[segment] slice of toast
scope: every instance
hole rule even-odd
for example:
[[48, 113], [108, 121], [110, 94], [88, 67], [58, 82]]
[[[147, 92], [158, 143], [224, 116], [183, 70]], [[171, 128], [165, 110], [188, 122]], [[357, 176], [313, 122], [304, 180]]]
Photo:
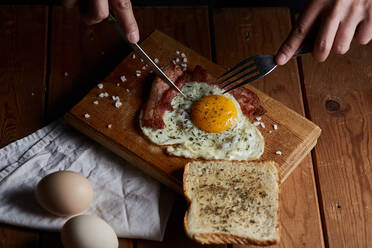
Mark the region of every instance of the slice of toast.
[[278, 166], [274, 161], [256, 162], [205, 161], [194, 161], [186, 165], [183, 178], [183, 184], [185, 197], [190, 203], [189, 208], [185, 215], [184, 220], [185, 231], [189, 237], [204, 244], [244, 244], [271, 245], [279, 242], [279, 179]]

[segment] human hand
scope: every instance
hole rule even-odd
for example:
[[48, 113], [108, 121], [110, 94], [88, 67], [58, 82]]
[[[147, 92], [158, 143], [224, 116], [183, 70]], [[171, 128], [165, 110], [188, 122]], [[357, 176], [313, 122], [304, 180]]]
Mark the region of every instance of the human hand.
[[322, 62], [326, 60], [331, 50], [338, 54], [345, 54], [349, 49], [353, 37], [361, 44], [367, 44], [372, 38], [372, 0], [310, 0], [290, 34], [279, 50], [275, 59], [278, 65], [284, 65], [292, 57], [303, 41], [315, 22], [319, 19], [321, 23], [314, 46], [313, 56], [317, 61]]
[[129, 42], [132, 43], [137, 43], [139, 40], [139, 32], [137, 24], [133, 13], [132, 6], [130, 0], [62, 0], [62, 4], [67, 8], [71, 8], [78, 4], [80, 11], [83, 20], [89, 25], [95, 24], [101, 22], [109, 16], [109, 7], [110, 5], [115, 14], [116, 19], [117, 19], [124, 31]]

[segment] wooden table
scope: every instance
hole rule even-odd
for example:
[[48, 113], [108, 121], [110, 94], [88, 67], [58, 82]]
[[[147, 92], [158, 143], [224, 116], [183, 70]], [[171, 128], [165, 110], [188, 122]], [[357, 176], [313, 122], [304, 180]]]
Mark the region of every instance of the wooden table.
[[[331, 55], [325, 63], [316, 63], [309, 55], [297, 60], [291, 60], [287, 65], [277, 69], [267, 77], [256, 82], [255, 86], [317, 124], [321, 127], [322, 133], [317, 145], [281, 187], [281, 247], [372, 247], [372, 44], [362, 47], [354, 43], [346, 56]], [[0, 86], [0, 147], [29, 134], [62, 115], [103, 78], [124, 58], [128, 50], [114, 31], [106, 23], [88, 27], [81, 23], [77, 10], [67, 10], [60, 7], [34, 6], [0, 6], [0, 43], [1, 47]], [[141, 37], [145, 37], [156, 28], [176, 39], [208, 58], [222, 65], [229, 67], [244, 58], [260, 53], [274, 54], [291, 28], [291, 15], [287, 8], [258, 8], [254, 9], [240, 8], [232, 9], [203, 6], [184, 7], [135, 7], [135, 13], [141, 32]], [[198, 247], [202, 246], [186, 238], [183, 229], [183, 217], [186, 205], [180, 196], [173, 210], [163, 242], [121, 239], [120, 247], [148, 248], [153, 247]], [[4, 225], [0, 225], [0, 247], [62, 247], [58, 233], [49, 233]]]

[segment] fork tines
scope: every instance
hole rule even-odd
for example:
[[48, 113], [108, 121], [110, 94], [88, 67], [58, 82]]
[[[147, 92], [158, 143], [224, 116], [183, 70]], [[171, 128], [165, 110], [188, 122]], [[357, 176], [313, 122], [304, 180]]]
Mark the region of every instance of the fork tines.
[[268, 73], [273, 69], [277, 66], [273, 63], [272, 64], [273, 59], [273, 55], [258, 55], [246, 59], [240, 62], [228, 71], [222, 75], [217, 79], [217, 83], [223, 86], [220, 88], [225, 89], [224, 93], [226, 93], [262, 77]]
[[[252, 57], [242, 61], [236, 65], [217, 79], [218, 85], [222, 85], [221, 89], [225, 89], [225, 93], [237, 88], [246, 83], [256, 79], [258, 76], [259, 72], [254, 62], [254, 60]], [[227, 89], [227, 87], [235, 83], [239, 83], [234, 86], [230, 87], [232, 88]]]

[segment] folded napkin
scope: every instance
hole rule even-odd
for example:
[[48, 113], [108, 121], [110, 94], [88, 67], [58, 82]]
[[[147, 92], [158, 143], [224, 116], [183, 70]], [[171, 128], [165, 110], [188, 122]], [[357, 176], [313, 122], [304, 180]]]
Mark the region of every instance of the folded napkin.
[[94, 198], [90, 206], [84, 213], [97, 215], [102, 218], [113, 227], [118, 237], [135, 238], [155, 240], [162, 240], [169, 215], [173, 204], [174, 194], [154, 180], [147, 176], [124, 160], [105, 148], [70, 128], [63, 120], [59, 120], [18, 141], [12, 143], [0, 150], [0, 222], [27, 227], [55, 231], [59, 231], [67, 219], [51, 215], [39, 206], [34, 195], [34, 190], [38, 182], [45, 176], [53, 172], [61, 170], [69, 170], [81, 173], [90, 181], [94, 192]]

